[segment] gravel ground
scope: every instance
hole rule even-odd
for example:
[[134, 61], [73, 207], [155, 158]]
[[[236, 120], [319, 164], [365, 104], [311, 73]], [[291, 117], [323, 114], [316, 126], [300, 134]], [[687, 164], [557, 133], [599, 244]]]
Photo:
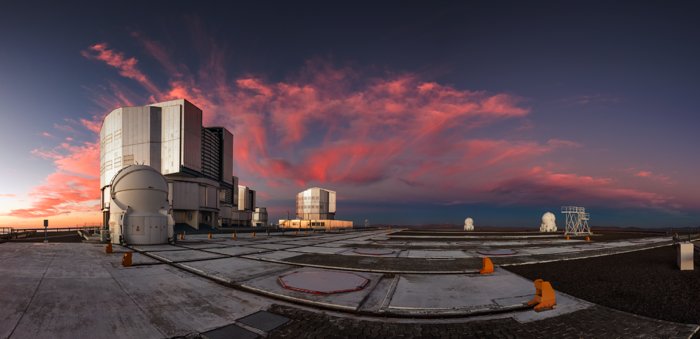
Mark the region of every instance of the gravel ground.
[[372, 321], [330, 316], [321, 312], [311, 312], [286, 306], [274, 305], [269, 311], [288, 317], [291, 321], [285, 325], [269, 333], [269, 338], [425, 338], [632, 338], [686, 338], [695, 330], [695, 326], [669, 323], [647, 319], [599, 306], [595, 306], [557, 317], [529, 323], [520, 323], [510, 318], [474, 321], [459, 323], [399, 323], [384, 321]]
[[538, 264], [504, 267], [508, 270], [533, 280], [539, 278], [550, 281], [555, 289], [588, 301], [620, 310], [657, 319], [693, 324], [700, 324], [700, 266], [693, 271], [680, 271], [676, 265], [676, 250], [673, 245], [660, 248], [594, 258]]

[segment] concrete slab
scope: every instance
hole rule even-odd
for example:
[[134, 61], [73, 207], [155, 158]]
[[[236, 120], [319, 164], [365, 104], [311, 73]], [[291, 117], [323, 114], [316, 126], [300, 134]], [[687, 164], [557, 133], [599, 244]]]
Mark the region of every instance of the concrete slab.
[[156, 252], [150, 253], [152, 256], [160, 258], [168, 262], [180, 262], [194, 260], [199, 260], [220, 258], [225, 256], [220, 254], [212, 253], [196, 250], [187, 250], [185, 251], [176, 251]]
[[[401, 275], [387, 309], [389, 311], [408, 314], [418, 314], [430, 312], [432, 314], [452, 314], [481, 312], [514, 308], [519, 307], [524, 303], [531, 299], [535, 292], [532, 283], [525, 281], [519, 276], [497, 268], [495, 273], [488, 275]], [[508, 301], [509, 304], [500, 303], [495, 300]]]
[[[380, 274], [376, 274], [361, 272], [355, 272], [359, 275], [370, 280], [369, 284], [363, 289], [357, 291], [344, 293], [326, 295], [318, 294], [312, 294], [290, 290], [283, 288], [278, 281], [278, 275], [273, 275], [265, 276], [244, 282], [242, 286], [261, 293], [281, 298], [314, 305], [321, 305], [332, 308], [344, 310], [357, 310], [361, 305], [366, 296], [370, 293], [381, 276]], [[304, 267], [296, 270], [301, 271], [307, 270], [312, 271], [323, 270], [321, 269]]]
[[120, 254], [106, 255], [101, 245], [67, 243], [42, 247], [18, 243], [6, 248], [17, 246], [13, 251], [25, 262], [13, 262], [21, 266], [32, 267], [31, 271], [22, 271], [3, 262], [4, 274], [0, 274], [0, 285], [3, 291], [0, 296], [0, 337], [8, 337], [14, 328], [13, 338], [91, 338], [95, 337], [118, 338], [156, 338], [180, 336], [190, 333], [203, 332], [229, 324], [239, 318], [268, 307], [274, 301], [260, 296], [228, 288], [168, 265], [137, 266], [128, 268], [120, 267]]
[[337, 242], [331, 242], [327, 243], [323, 243], [323, 245], [321, 246], [328, 247], [332, 247], [337, 248], [348, 247], [348, 244]]
[[285, 241], [280, 243], [283, 244], [293, 246], [304, 246], [315, 245], [319, 243], [319, 241], [317, 240], [313, 240], [303, 239], [305, 240]]
[[346, 251], [341, 254], [346, 255], [369, 256], [388, 257], [397, 257], [401, 251], [396, 249], [388, 248], [355, 248], [350, 251]]
[[574, 249], [573, 246], [560, 246], [558, 247], [538, 247], [522, 248], [518, 251], [522, 254], [532, 254], [536, 255], [549, 254], [555, 254], [564, 253], [577, 252], [581, 250], [577, 249]]
[[371, 291], [362, 304], [360, 310], [368, 312], [379, 313], [385, 309], [389, 302], [394, 289], [399, 278], [399, 276], [388, 277], [383, 275], [378, 282], [373, 286]]
[[162, 251], [168, 251], [187, 250], [187, 248], [182, 247], [173, 245], [165, 244], [163, 245], [136, 245], [132, 246], [135, 250], [151, 252]]
[[157, 330], [148, 318], [134, 302], [112, 278], [45, 278], [42, 282], [12, 336], [22, 338], [146, 338], [163, 337], [165, 334]]
[[236, 239], [238, 240], [227, 239], [221, 243], [228, 247], [233, 246], [247, 246], [252, 245], [259, 244], [259, 242], [244, 240]]
[[465, 258], [474, 257], [474, 255], [466, 253], [460, 250], [417, 250], [412, 249], [400, 254], [403, 256], [410, 258], [442, 258], [446, 259], [461, 258]]
[[252, 247], [261, 249], [276, 250], [282, 250], [290, 248], [296, 247], [295, 245], [283, 244], [269, 243], [267, 244], [254, 244], [250, 246]]
[[305, 253], [312, 253], [331, 254], [335, 254], [351, 250], [348, 248], [333, 248], [317, 246], [304, 246], [306, 247], [293, 248], [289, 249], [289, 251]]
[[178, 243], [179, 246], [190, 249], [203, 249], [220, 248], [228, 246], [225, 242], [221, 241], [222, 242], [217, 242], [195, 243]]
[[138, 268], [139, 274], [131, 274], [134, 269], [120, 269], [114, 277], [134, 301], [139, 304], [153, 324], [168, 337], [183, 335], [194, 332], [203, 332], [232, 323], [238, 318], [264, 308], [270, 303], [268, 299], [228, 288], [171, 266], [164, 265]]
[[8, 338], [29, 304], [35, 291], [41, 280], [41, 276], [36, 277], [20, 276], [8, 274], [2, 274], [0, 277], [0, 285], [3, 292], [0, 295], [0, 305], [4, 305], [0, 309], [0, 337], [4, 338]]
[[480, 249], [482, 250], [477, 250], [477, 253], [482, 255], [489, 256], [504, 256], [513, 255], [517, 253], [517, 251], [512, 249]]
[[181, 264], [184, 266], [202, 273], [208, 276], [232, 283], [244, 281], [253, 278], [265, 275], [273, 275], [276, 277], [278, 273], [293, 268], [293, 266], [275, 263], [265, 262], [243, 258], [235, 258], [229, 258], [201, 261], [187, 263]]
[[268, 252], [270, 250], [239, 246], [231, 247], [211, 249], [207, 249], [208, 252], [212, 252], [222, 254], [234, 256], [242, 255], [247, 254], [264, 252]]
[[243, 255], [242, 257], [254, 259], [271, 260], [276, 261], [278, 260], [283, 261], [286, 259], [304, 254], [298, 252], [278, 251], [274, 251], [272, 252], [259, 253], [255, 254]]

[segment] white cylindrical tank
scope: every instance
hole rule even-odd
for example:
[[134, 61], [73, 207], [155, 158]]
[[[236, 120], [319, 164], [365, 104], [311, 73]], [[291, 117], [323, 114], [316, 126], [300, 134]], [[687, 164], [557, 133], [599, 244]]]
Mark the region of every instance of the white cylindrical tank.
[[464, 230], [467, 231], [473, 231], [474, 229], [474, 222], [472, 218], [470, 217], [469, 217], [465, 219], [464, 224]]
[[131, 165], [120, 170], [112, 180], [110, 196], [112, 203], [110, 207], [110, 235], [112, 243], [124, 243], [132, 245], [141, 245], [166, 244], [172, 236], [172, 219], [169, 214], [168, 191], [168, 185], [166, 179], [156, 170], [149, 166], [143, 165]]
[[545, 213], [544, 213], [541, 220], [542, 220], [541, 226], [540, 228], [540, 232], [556, 232], [557, 230], [556, 222], [556, 218], [554, 214], [551, 212], [547, 212]]

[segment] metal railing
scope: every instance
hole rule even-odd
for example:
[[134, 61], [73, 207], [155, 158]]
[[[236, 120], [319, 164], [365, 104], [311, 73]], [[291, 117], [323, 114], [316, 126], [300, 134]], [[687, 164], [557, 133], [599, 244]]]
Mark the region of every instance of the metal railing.
[[98, 226], [77, 226], [75, 227], [69, 227], [47, 228], [22, 228], [4, 227], [0, 227], [0, 239], [12, 239], [25, 238], [43, 235], [45, 231], [47, 233], [71, 232], [74, 231], [80, 231], [92, 233], [96, 232], [102, 227]]

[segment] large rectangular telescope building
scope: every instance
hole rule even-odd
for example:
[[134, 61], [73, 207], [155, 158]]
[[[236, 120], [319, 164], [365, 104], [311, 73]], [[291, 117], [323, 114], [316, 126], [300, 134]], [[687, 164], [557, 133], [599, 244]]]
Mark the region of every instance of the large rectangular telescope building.
[[336, 192], [318, 187], [312, 187], [297, 194], [296, 201], [296, 215], [297, 219], [291, 220], [285, 219], [279, 220], [280, 227], [287, 228], [315, 228], [322, 229], [353, 228], [353, 221], [335, 220], [336, 208]]
[[223, 127], [202, 127], [202, 110], [186, 100], [179, 99], [143, 106], [117, 108], [105, 117], [100, 133], [100, 173], [101, 207], [103, 214], [103, 226], [109, 224], [110, 192], [111, 181], [119, 170], [133, 164], [149, 165], [162, 173], [168, 181], [168, 198], [175, 224], [186, 224], [197, 229], [204, 226], [214, 227], [223, 226], [249, 226], [255, 206], [255, 191], [243, 187], [244, 195], [239, 197], [238, 177], [233, 176], [233, 134]]

